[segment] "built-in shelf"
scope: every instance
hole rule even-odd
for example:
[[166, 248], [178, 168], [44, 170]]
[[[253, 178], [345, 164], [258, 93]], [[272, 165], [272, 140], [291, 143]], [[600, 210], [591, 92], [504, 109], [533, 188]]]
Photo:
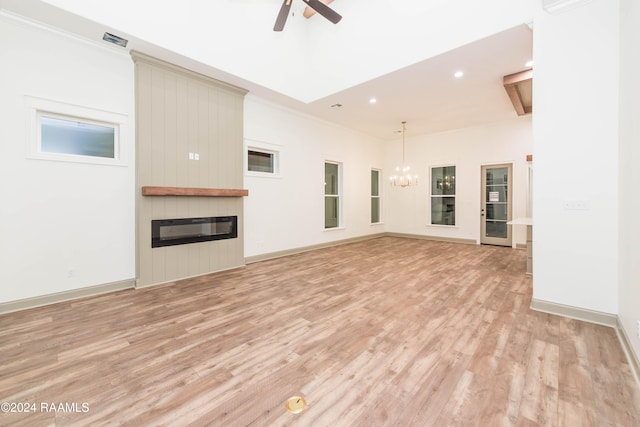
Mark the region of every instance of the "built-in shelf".
[[248, 196], [248, 190], [244, 189], [229, 189], [207, 188], [177, 187], [151, 186], [142, 186], [142, 195], [147, 196], [186, 196], [209, 197], [241, 197]]

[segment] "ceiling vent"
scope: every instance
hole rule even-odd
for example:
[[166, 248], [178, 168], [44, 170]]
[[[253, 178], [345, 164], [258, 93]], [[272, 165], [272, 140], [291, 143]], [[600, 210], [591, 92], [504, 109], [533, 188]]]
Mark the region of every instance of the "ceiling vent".
[[552, 13], [556, 13], [570, 8], [575, 7], [588, 2], [592, 0], [542, 0], [543, 7], [547, 12]]
[[128, 40], [112, 34], [107, 32], [105, 32], [103, 36], [103, 40], [117, 45], [122, 47], [126, 47]]

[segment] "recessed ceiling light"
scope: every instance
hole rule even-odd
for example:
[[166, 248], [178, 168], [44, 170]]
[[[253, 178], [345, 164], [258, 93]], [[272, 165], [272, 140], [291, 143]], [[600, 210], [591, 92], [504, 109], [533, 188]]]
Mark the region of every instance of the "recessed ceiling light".
[[532, 61], [534, 60], [530, 60], [526, 62], [525, 65], [527, 67], [532, 67], [534, 62]]
[[336, 104], [332, 104], [331, 107], [334, 108], [338, 108], [342, 107], [342, 104], [338, 103], [334, 103]]
[[464, 72], [460, 71], [458, 71], [454, 73], [454, 77], [457, 78], [461, 78], [464, 74]]
[[374, 104], [378, 101], [377, 100], [376, 98], [372, 98], [368, 101], [372, 104]]

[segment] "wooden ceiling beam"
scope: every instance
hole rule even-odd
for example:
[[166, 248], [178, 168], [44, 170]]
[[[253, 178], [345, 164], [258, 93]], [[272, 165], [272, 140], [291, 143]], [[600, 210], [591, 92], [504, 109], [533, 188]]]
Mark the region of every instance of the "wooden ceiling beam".
[[533, 70], [527, 70], [508, 75], [503, 78], [503, 84], [506, 85], [516, 84], [527, 80], [531, 80], [533, 77]]
[[518, 85], [524, 82], [532, 80], [533, 76], [533, 70], [527, 70], [509, 75], [503, 77], [503, 85], [511, 101], [518, 116], [532, 113], [532, 107], [525, 105], [518, 90]]

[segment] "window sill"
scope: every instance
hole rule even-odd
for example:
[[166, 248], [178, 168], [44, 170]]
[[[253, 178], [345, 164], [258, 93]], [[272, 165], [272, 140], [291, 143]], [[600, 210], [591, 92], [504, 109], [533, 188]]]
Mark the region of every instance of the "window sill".
[[282, 175], [278, 173], [261, 172], [251, 171], [245, 171], [245, 175], [246, 177], [267, 178], [278, 178], [278, 179], [282, 178]]
[[322, 231], [328, 232], [340, 230], [346, 230], [346, 227], [342, 226], [338, 226], [340, 227], [324, 228], [324, 230]]
[[99, 165], [125, 167], [128, 166], [127, 162], [120, 158], [104, 158], [92, 156], [88, 156], [68, 154], [49, 153], [39, 152], [28, 153], [26, 157], [32, 160], [40, 160], [64, 162]]
[[452, 229], [457, 229], [461, 227], [457, 225], [449, 225], [431, 224], [427, 224], [424, 226], [429, 227], [441, 228]]

